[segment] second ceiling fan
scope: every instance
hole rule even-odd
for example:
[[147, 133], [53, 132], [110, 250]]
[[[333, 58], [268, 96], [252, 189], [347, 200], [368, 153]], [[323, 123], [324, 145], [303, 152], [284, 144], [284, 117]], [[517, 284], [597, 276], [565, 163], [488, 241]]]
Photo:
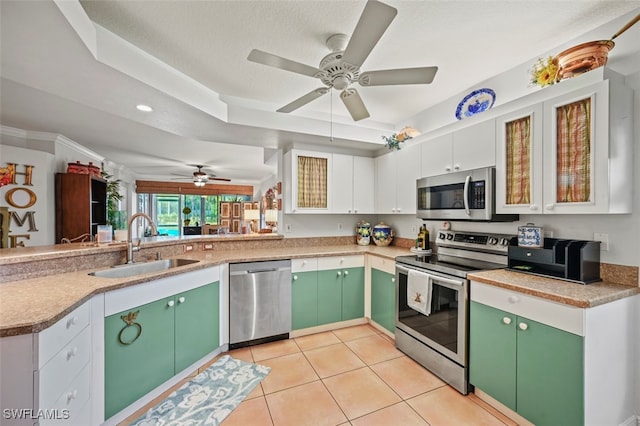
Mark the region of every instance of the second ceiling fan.
[[434, 66], [426, 67], [395, 69], [361, 72], [360, 68], [397, 14], [397, 9], [376, 0], [369, 0], [366, 5], [351, 37], [341, 34], [335, 34], [328, 38], [326, 43], [331, 52], [322, 59], [318, 68], [294, 61], [256, 49], [252, 50], [247, 59], [254, 62], [320, 79], [325, 86], [315, 89], [281, 108], [277, 112], [289, 113], [329, 92], [331, 88], [341, 91], [340, 97], [355, 122], [369, 117], [369, 113], [356, 89], [349, 86], [356, 82], [363, 86], [376, 86], [418, 84], [427, 84], [433, 81], [438, 68]]

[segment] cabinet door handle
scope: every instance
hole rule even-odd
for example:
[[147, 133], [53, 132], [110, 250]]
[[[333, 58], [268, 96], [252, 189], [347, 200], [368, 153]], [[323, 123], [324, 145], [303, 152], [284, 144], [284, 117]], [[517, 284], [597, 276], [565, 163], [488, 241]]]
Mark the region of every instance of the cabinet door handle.
[[553, 210], [554, 206], [554, 204], [546, 204], [545, 207], [546, 210]]
[[296, 275], [294, 275], [293, 278], [294, 281], [297, 281], [298, 280], [298, 276]]
[[510, 317], [504, 317], [502, 320], [502, 322], [506, 325], [512, 324], [511, 323], [512, 321]]
[[519, 323], [518, 328], [519, 326], [520, 330], [523, 330], [524, 331], [528, 329], [528, 325], [526, 323], [520, 322], [522, 323]]
[[454, 170], [460, 170], [460, 166], [458, 165], [454, 165]]
[[178, 300], [179, 303], [184, 303], [186, 299], [184, 298], [186, 297], [180, 297]]
[[338, 271], [337, 274], [338, 277], [342, 275], [342, 272], [340, 271]]
[[538, 210], [538, 206], [535, 204], [531, 204], [529, 208], [531, 209], [529, 210], [536, 211]]
[[173, 300], [169, 300], [171, 301], [168, 301], [167, 306], [169, 307], [173, 307], [175, 303]]
[[67, 392], [66, 397], [67, 403], [71, 402], [74, 398], [75, 400], [77, 396], [77, 390], [72, 390], [74, 391]]
[[349, 271], [345, 270], [344, 273], [344, 274], [346, 277], [349, 273]]
[[450, 166], [446, 166], [445, 169], [446, 172], [450, 172], [451, 171], [451, 167]]
[[394, 283], [396, 282], [395, 276], [394, 278], [391, 278], [391, 282]]
[[358, 212], [358, 210], [356, 209], [354, 209], [354, 213], [357, 214]]

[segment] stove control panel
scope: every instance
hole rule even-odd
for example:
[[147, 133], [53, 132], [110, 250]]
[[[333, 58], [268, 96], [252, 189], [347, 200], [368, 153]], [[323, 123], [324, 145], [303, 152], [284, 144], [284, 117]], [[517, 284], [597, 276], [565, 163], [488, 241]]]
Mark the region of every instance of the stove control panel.
[[436, 245], [450, 247], [463, 247], [491, 251], [507, 252], [510, 244], [516, 237], [511, 235], [499, 234], [492, 234], [469, 232], [464, 232], [441, 229], [437, 232]]

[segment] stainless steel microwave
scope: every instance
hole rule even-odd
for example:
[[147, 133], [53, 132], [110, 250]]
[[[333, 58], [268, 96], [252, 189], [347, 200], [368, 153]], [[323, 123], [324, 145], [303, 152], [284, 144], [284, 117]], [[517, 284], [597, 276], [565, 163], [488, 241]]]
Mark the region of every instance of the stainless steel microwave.
[[442, 175], [422, 178], [417, 180], [417, 217], [428, 220], [449, 220], [482, 221], [488, 222], [495, 221], [515, 221], [519, 219], [519, 214], [495, 214], [495, 166], [473, 170], [449, 173]]

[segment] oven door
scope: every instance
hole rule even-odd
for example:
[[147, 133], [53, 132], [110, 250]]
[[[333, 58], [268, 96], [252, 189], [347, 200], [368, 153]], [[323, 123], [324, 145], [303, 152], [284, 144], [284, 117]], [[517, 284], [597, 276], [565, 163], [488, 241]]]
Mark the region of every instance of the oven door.
[[[467, 336], [468, 294], [468, 281], [461, 278], [396, 264], [396, 327], [400, 329], [462, 366], [467, 366]], [[424, 274], [423, 278], [428, 281], [431, 293], [428, 315], [409, 306], [408, 297], [415, 298], [415, 294], [408, 294], [410, 270], [414, 270], [419, 274]]]

